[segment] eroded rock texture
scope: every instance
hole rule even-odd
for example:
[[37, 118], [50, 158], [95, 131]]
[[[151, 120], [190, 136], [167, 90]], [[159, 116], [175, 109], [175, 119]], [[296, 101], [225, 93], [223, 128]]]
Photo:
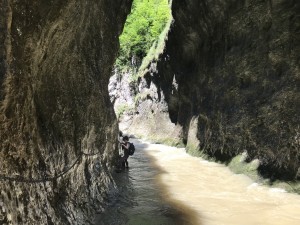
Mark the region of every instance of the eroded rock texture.
[[118, 47], [118, 38], [131, 5], [131, 0], [100, 0], [84, 1], [78, 0], [28, 1], [0, 0], [0, 81], [1, 85], [0, 94], [0, 192], [0, 224], [91, 224], [95, 212], [103, 207], [105, 194], [111, 182], [110, 167], [116, 151], [117, 123], [107, 91], [108, 80]]
[[149, 73], [135, 81], [132, 80], [132, 71], [127, 73], [119, 74], [117, 73], [110, 78], [109, 91], [110, 96], [119, 120], [119, 127], [121, 131], [127, 134], [133, 134], [138, 137], [143, 138], [157, 142], [160, 142], [172, 145], [177, 145], [181, 143], [181, 139], [180, 139], [182, 130], [180, 126], [178, 126], [170, 121], [167, 104], [162, 90], [159, 90], [153, 81], [153, 76]]
[[[260, 159], [260, 173], [268, 177], [292, 180], [300, 178], [300, 86], [299, 55], [300, 3], [296, 1], [283, 0], [277, 1], [241, 0], [173, 0], [172, 10], [174, 18], [174, 22], [168, 37], [166, 49], [153, 73], [149, 73], [141, 79], [139, 85], [146, 81], [147, 85], [138, 95], [148, 96], [138, 106], [137, 115], [133, 120], [131, 132], [139, 131], [140, 127], [144, 125], [149, 128], [148, 121], [154, 118], [152, 124], [158, 128], [153, 132], [163, 139], [178, 135], [187, 146], [189, 152], [196, 155], [203, 152], [219, 160], [227, 161], [237, 154], [247, 151], [247, 160]], [[167, 132], [162, 132], [161, 126], [171, 126], [159, 122], [158, 116], [162, 112], [168, 112], [170, 120], [177, 126]], [[150, 102], [147, 107], [139, 111], [139, 107], [146, 102]], [[167, 111], [161, 102], [167, 101]], [[156, 89], [156, 95], [152, 92]]]
[[[299, 22], [300, 3], [296, 1], [282, 0], [278, 1], [272, 0], [268, 1], [250, 0], [245, 1], [233, 0], [217, 0], [209, 1], [185, 0], [181, 1], [173, 0], [173, 7], [174, 25], [169, 35], [166, 51], [158, 65], [157, 86], [162, 89], [168, 103], [171, 120], [183, 127], [184, 140], [189, 146], [193, 146], [189, 151], [198, 151], [199, 149], [212, 156], [226, 161], [236, 154], [246, 150], [250, 159], [257, 158], [261, 161], [260, 171], [265, 175], [289, 179], [299, 178], [300, 174], [300, 101], [299, 38], [300, 20]], [[196, 146], [189, 142], [188, 138], [190, 125], [196, 132], [196, 136], [199, 142]], [[172, 85], [174, 77], [178, 83], [178, 90], [174, 89]]]

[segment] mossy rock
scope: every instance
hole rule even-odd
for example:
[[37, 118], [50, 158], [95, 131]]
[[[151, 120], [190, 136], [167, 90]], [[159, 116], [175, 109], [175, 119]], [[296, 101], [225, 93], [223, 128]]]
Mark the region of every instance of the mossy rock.
[[238, 155], [232, 159], [228, 165], [229, 168], [234, 172], [238, 174], [244, 174], [255, 180], [260, 180], [257, 170], [259, 166], [259, 160], [257, 159], [253, 160], [249, 163], [245, 162], [247, 156], [246, 153], [244, 153], [239, 155]]

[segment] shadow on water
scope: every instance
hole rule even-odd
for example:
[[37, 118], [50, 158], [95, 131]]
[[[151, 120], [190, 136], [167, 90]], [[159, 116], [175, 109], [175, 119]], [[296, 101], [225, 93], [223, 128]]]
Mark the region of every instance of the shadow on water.
[[[179, 201], [175, 200], [174, 196], [170, 195], [170, 194], [165, 185], [159, 177], [161, 175], [167, 172], [162, 169], [161, 166], [156, 163], [154, 157], [150, 156], [152, 155], [147, 154], [147, 157], [149, 157], [152, 164], [153, 168], [159, 170], [159, 174], [157, 176], [155, 180], [156, 186], [158, 186], [160, 190], [160, 194], [164, 201], [171, 205], [180, 215], [181, 217], [181, 221], [176, 224], [189, 225], [203, 225], [203, 224], [196, 215], [196, 214], [200, 215], [197, 212], [190, 207]], [[192, 186], [191, 189], [193, 188]]]
[[170, 200], [170, 198], [164, 198], [166, 192], [162, 184], [157, 181], [157, 177], [164, 172], [155, 165], [150, 157], [144, 150], [149, 146], [134, 139], [133, 141], [136, 147], [135, 155], [129, 158], [129, 169], [125, 169], [120, 173], [115, 173], [114, 177], [117, 188], [112, 190], [108, 197], [108, 205], [105, 212], [97, 215], [95, 223], [97, 225], [190, 225], [194, 224], [201, 225], [200, 223], [193, 223], [193, 211], [188, 207]]

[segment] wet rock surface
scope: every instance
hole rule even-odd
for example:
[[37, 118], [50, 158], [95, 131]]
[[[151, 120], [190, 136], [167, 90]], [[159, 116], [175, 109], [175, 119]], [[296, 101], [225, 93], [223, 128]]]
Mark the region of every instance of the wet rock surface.
[[132, 0], [120, 1], [79, 1], [75, 0], [61, 1], [24, 1], [0, 0], [0, 7], [0, 107], [0, 224], [7, 224], [43, 224], [91, 224], [96, 211], [101, 211], [105, 203], [105, 194], [112, 183], [110, 171], [117, 147], [115, 141], [118, 131], [117, 123], [107, 91], [108, 81], [118, 48], [118, 37], [122, 30], [125, 19], [130, 10]]
[[[194, 148], [188, 149], [193, 152], [200, 150], [222, 161], [230, 160], [232, 156], [246, 150], [248, 154], [248, 161], [258, 157], [261, 163], [259, 169], [262, 174], [271, 178], [292, 179], [299, 179], [300, 155], [299, 129], [300, 119], [298, 115], [300, 108], [299, 53], [299, 20], [300, 4], [295, 1], [259, 1], [255, 0], [245, 1], [199, 1], [188, 0], [184, 1], [173, 1], [172, 9], [175, 22], [170, 32], [165, 53], [157, 67], [158, 73], [154, 81], [163, 92], [168, 105], [171, 120], [182, 126], [185, 142], [188, 142], [189, 128], [195, 123], [197, 127], [195, 135], [199, 141]], [[174, 89], [172, 82], [175, 78], [178, 84], [178, 90]]]
[[[294, 180], [299, 178], [300, 174], [300, 119], [298, 115], [300, 110], [299, 48], [299, 20], [300, 4], [295, 1], [262, 1], [254, 0], [244, 1], [230, 0], [222, 1], [218, 0], [208, 1], [185, 0], [181, 1], [174, 0], [172, 6], [174, 21], [169, 34], [164, 53], [155, 67], [155, 72], [151, 69], [153, 65], [149, 65], [150, 72], [138, 81], [136, 86], [147, 84], [143, 90], [138, 90], [136, 96], [147, 96], [138, 100], [137, 109], [132, 120], [128, 119], [127, 126], [131, 125], [131, 132], [140, 134], [148, 130], [148, 122], [153, 115], [155, 129], [149, 129], [148, 136], [158, 134], [157, 140], [163, 137], [181, 139], [191, 154], [197, 155], [201, 152], [221, 161], [228, 162], [235, 156], [247, 151], [247, 157], [246, 161], [259, 160], [259, 170], [262, 175], [272, 179]], [[158, 115], [165, 115], [162, 120]], [[172, 134], [173, 129], [178, 130]]]

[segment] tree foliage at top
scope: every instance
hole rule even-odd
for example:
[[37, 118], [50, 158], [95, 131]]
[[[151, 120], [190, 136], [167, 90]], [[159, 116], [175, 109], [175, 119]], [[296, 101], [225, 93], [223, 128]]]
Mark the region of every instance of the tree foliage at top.
[[171, 15], [171, 12], [168, 0], [134, 0], [131, 13], [128, 17], [126, 21], [122, 35], [120, 37], [120, 47], [119, 56], [117, 60], [117, 65], [127, 65], [133, 61], [131, 60], [140, 60], [144, 58], [152, 45], [158, 38], [160, 34], [166, 25], [167, 22]]

